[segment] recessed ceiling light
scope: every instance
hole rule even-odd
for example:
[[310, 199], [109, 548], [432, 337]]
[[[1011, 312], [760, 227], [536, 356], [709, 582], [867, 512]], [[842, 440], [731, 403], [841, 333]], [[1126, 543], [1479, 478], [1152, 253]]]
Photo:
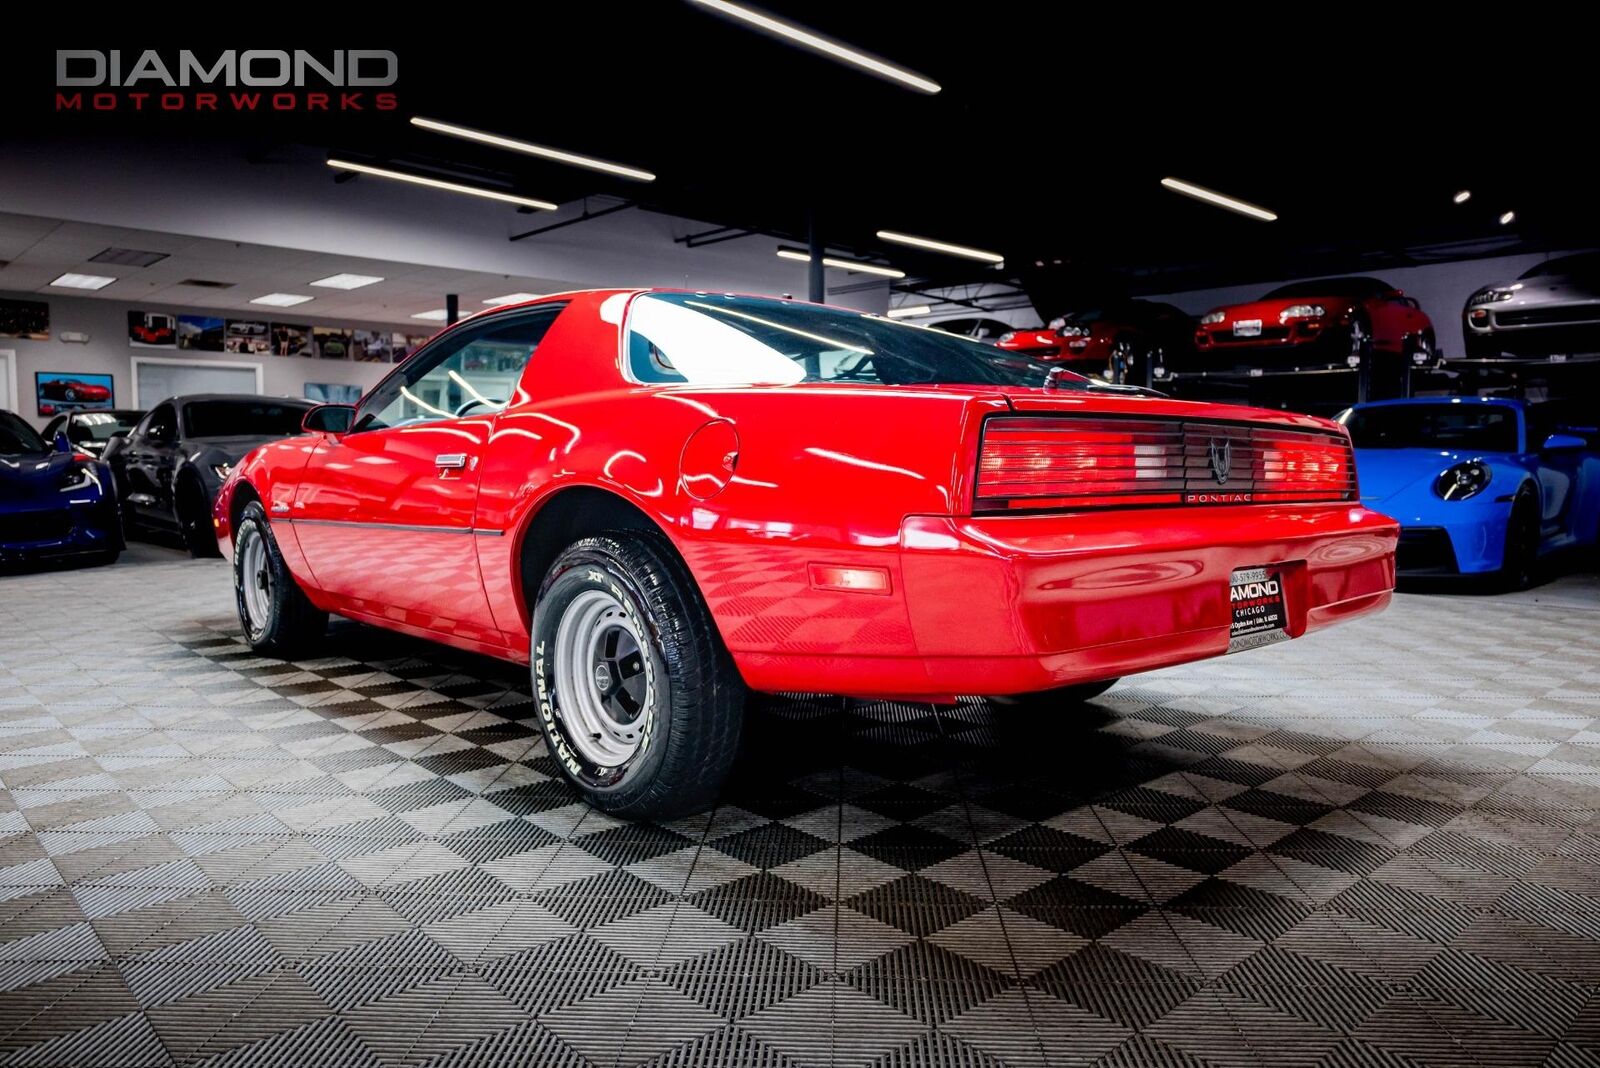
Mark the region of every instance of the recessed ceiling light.
[[508, 294], [498, 297], [486, 299], [482, 303], [489, 306], [501, 306], [522, 303], [538, 299], [544, 294], [526, 293], [519, 293]]
[[583, 155], [513, 139], [471, 128], [420, 117], [413, 117], [409, 122], [420, 128], [544, 158], [574, 166], [593, 170], [643, 182], [650, 182], [656, 180], [656, 175], [648, 171]]
[[935, 94], [941, 91], [939, 83], [867, 53], [799, 26], [785, 22], [759, 11], [723, 0], [692, 0], [702, 6], [744, 23], [760, 31], [789, 41], [799, 46], [926, 94]]
[[48, 284], [55, 287], [89, 290], [99, 290], [116, 281], [116, 277], [111, 277], [69, 272], [61, 275]]
[[311, 296], [275, 292], [251, 299], [249, 303], [277, 307], [290, 307], [305, 303], [315, 299]]
[[440, 308], [418, 313], [413, 313], [410, 317], [414, 319], [433, 321], [443, 321], [447, 319], [448, 315], [447, 309]]
[[354, 290], [383, 281], [384, 277], [347, 273], [340, 273], [307, 283], [312, 286], [331, 288], [342, 290]]
[[548, 211], [557, 211], [560, 205], [519, 195], [481, 188], [337, 159], [328, 159], [327, 164], [335, 169], [369, 175], [482, 198]]
[[887, 309], [887, 317], [896, 319], [920, 316], [931, 314], [932, 308], [928, 305], [908, 305]]
[[149, 251], [111, 247], [106, 249], [90, 258], [89, 262], [103, 263], [144, 268], [167, 258], [169, 254]]
[[881, 229], [876, 236], [882, 240], [990, 263], [1004, 263], [1004, 257], [997, 253], [979, 249]]
[[1499, 216], [1499, 221], [1501, 225], [1508, 225], [1515, 221], [1516, 216], [1514, 211], [1507, 210]]
[[1167, 177], [1161, 180], [1161, 185], [1170, 190], [1234, 212], [1264, 221], [1276, 221], [1278, 217], [1275, 213], [1258, 206], [1176, 178]]
[[[822, 263], [826, 266], [875, 275], [888, 278], [901, 279], [906, 277], [905, 272], [894, 268], [859, 261], [823, 256]], [[780, 248], [777, 252], [778, 257], [809, 263], [811, 258], [808, 253], [798, 250]]]
[[1471, 199], [1472, 194], [1470, 190], [1462, 189], [1454, 194], [1452, 199], [1455, 204], [1459, 205], [1464, 203]]

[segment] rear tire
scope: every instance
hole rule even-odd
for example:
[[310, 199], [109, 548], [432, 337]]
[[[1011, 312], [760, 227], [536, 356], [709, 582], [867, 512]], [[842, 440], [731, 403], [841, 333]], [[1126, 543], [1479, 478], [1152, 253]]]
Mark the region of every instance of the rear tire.
[[252, 500], [244, 509], [235, 532], [234, 576], [237, 607], [246, 640], [257, 653], [289, 660], [313, 650], [326, 631], [328, 615], [311, 605], [286, 565], [273, 536], [266, 514], [260, 503]]
[[1097, 682], [1076, 684], [1057, 688], [1020, 694], [988, 697], [990, 704], [1001, 708], [1034, 711], [1047, 711], [1070, 708], [1086, 703], [1111, 689], [1120, 679], [1114, 678]]
[[570, 782], [597, 808], [619, 817], [659, 819], [703, 810], [714, 802], [738, 752], [746, 690], [688, 570], [663, 536], [649, 531], [616, 531], [583, 538], [562, 551], [544, 577], [534, 602], [530, 657], [534, 691], [548, 748]]
[[1496, 576], [1496, 585], [1501, 591], [1512, 592], [1529, 589], [1537, 581], [1540, 513], [1536, 496], [1528, 489], [1517, 492], [1507, 526], [1502, 565]]

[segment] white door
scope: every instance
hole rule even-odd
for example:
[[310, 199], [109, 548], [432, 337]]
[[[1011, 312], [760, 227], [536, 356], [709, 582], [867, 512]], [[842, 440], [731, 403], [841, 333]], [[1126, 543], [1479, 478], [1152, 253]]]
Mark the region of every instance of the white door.
[[16, 360], [14, 350], [0, 350], [0, 410], [11, 410], [28, 419], [30, 414], [21, 411], [17, 401], [15, 380]]
[[156, 359], [135, 356], [133, 360], [137, 407], [148, 410], [167, 398], [200, 393], [257, 394], [262, 390], [261, 366], [254, 364], [238, 364]]

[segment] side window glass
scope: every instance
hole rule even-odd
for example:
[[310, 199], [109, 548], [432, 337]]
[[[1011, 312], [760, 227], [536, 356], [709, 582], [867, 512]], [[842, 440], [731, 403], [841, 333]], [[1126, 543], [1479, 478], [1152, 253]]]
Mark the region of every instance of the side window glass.
[[515, 395], [520, 378], [541, 340], [565, 305], [554, 305], [508, 319], [466, 327], [422, 351], [363, 400], [353, 428], [355, 432], [472, 416], [490, 415], [522, 399]]
[[147, 440], [160, 443], [170, 442], [175, 438], [176, 422], [175, 411], [172, 406], [163, 404], [159, 406], [150, 413], [143, 430], [144, 435]]

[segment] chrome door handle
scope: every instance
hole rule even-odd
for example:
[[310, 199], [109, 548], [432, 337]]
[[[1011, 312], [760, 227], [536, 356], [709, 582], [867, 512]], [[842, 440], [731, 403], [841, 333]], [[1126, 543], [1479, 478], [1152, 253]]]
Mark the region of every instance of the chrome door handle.
[[467, 466], [467, 457], [465, 453], [438, 454], [435, 459], [436, 466], [440, 469], [461, 469]]

